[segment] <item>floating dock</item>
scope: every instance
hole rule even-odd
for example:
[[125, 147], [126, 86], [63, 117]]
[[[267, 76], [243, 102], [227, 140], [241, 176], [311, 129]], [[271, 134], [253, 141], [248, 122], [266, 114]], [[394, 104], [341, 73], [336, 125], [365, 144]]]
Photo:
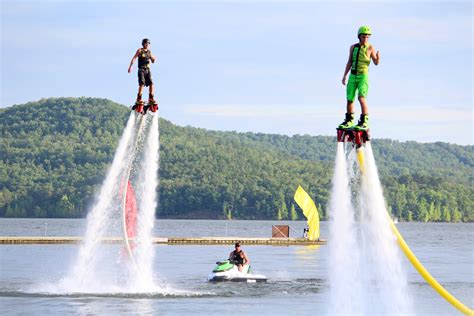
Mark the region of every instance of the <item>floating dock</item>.
[[[322, 239], [311, 241], [305, 238], [259, 238], [237, 237], [170, 237], [166, 238], [162, 237], [154, 237], [152, 242], [156, 244], [179, 245], [227, 245], [239, 242], [243, 245], [260, 245], [279, 246], [302, 245], [326, 245], [326, 240]], [[0, 236], [0, 244], [78, 244], [83, 241], [83, 237], [49, 236], [14, 237]], [[123, 242], [122, 237], [104, 237], [101, 242], [108, 244], [118, 244]]]

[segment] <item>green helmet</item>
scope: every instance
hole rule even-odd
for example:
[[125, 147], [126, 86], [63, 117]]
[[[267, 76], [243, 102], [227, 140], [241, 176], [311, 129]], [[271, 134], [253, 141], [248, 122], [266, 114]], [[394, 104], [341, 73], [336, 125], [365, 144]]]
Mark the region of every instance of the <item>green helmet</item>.
[[361, 26], [358, 30], [358, 36], [362, 34], [366, 34], [371, 35], [371, 31], [370, 27], [366, 26]]

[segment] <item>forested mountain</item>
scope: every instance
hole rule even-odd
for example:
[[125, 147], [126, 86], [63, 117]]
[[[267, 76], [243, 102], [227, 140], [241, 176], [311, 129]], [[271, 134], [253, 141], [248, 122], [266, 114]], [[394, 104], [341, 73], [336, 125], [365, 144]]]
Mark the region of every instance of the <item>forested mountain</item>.
[[[210, 131], [191, 127], [180, 127], [160, 118], [160, 177], [158, 217], [189, 218], [293, 219], [303, 216], [291, 199], [299, 183], [313, 196], [320, 210], [322, 218], [326, 218], [326, 206], [329, 195], [335, 149], [335, 137], [299, 135], [291, 137], [280, 135]], [[0, 217], [85, 217], [111, 161], [130, 112], [126, 107], [105, 99], [87, 98], [53, 98], [0, 109]], [[394, 216], [404, 220], [437, 221], [470, 221], [474, 219], [473, 204], [474, 146], [461, 146], [443, 143], [426, 144], [378, 139], [374, 139], [372, 143], [389, 207]]]

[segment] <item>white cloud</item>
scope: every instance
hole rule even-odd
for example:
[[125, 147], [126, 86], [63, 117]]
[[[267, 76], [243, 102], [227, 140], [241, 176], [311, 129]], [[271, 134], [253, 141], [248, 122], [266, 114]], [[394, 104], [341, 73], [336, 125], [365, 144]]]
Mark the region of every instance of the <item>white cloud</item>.
[[[190, 104], [182, 106], [184, 114], [215, 117], [240, 119], [241, 118], [268, 119], [286, 118], [287, 119], [309, 118], [318, 119], [316, 118], [332, 119], [336, 120], [340, 118], [340, 113], [343, 112], [343, 107], [331, 106], [289, 105], [239, 105], [235, 104], [221, 105], [194, 105]], [[460, 107], [436, 107], [428, 105], [416, 106], [406, 106], [400, 107], [373, 107], [370, 113], [373, 119], [396, 122], [413, 122], [424, 123], [447, 122], [460, 122], [471, 121], [472, 115], [472, 109]]]

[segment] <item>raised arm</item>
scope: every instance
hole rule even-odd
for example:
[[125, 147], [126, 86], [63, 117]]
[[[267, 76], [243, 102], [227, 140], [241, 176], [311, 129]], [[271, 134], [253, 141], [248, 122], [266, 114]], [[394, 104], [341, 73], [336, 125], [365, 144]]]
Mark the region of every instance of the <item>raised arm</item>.
[[135, 60], [139, 55], [140, 50], [139, 48], [133, 57], [128, 68], [128, 73], [132, 72], [131, 71], [132, 66]]
[[378, 66], [380, 59], [380, 55], [379, 51], [375, 52], [375, 50], [372, 46], [371, 54], [371, 58], [376, 66], [377, 64]]
[[342, 84], [345, 85], [346, 83], [346, 79], [347, 75], [349, 72], [352, 66], [352, 54], [354, 46], [355, 45], [351, 45], [350, 50], [349, 56], [347, 61], [344, 73], [342, 80]]
[[151, 51], [150, 49], [151, 60], [153, 64], [156, 60], [156, 58]]

